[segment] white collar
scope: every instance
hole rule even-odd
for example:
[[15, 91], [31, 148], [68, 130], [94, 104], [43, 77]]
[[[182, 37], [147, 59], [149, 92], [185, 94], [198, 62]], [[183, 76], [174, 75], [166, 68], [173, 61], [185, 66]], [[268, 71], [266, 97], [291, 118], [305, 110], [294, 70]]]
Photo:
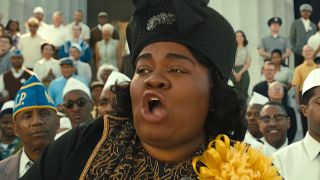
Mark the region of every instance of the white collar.
[[102, 30], [102, 25], [98, 24], [97, 27], [101, 32]]
[[25, 69], [24, 65], [23, 67], [22, 65], [21, 69], [17, 70], [19, 71], [17, 73], [16, 70], [13, 68], [11, 68], [12, 73], [15, 74], [22, 74]]
[[310, 161], [311, 161], [316, 158], [320, 151], [320, 143], [314, 139], [314, 138], [310, 136], [309, 132], [307, 132], [304, 139], [303, 140], [303, 144], [305, 148]]
[[306, 23], [310, 23], [310, 19], [305, 20], [305, 19], [301, 17], [302, 22]]
[[263, 137], [259, 138], [255, 138], [247, 129], [245, 136], [245, 138], [252, 139], [253, 139], [259, 143], [261, 143], [262, 145], [262, 143], [258, 141], [258, 139], [264, 143], [265, 142], [265, 138]]
[[286, 140], [284, 144], [280, 147], [277, 149], [275, 148], [266, 141], [264, 143], [264, 148], [263, 146], [264, 152], [265, 153], [267, 153], [265, 154], [270, 155], [275, 152], [279, 150], [288, 146], [288, 140], [286, 137]]
[[26, 168], [27, 163], [31, 162], [29, 161], [34, 162], [30, 160], [26, 154], [24, 150], [24, 149], [23, 147], [22, 152], [20, 157], [19, 172], [19, 177], [21, 177], [27, 172], [29, 168]]

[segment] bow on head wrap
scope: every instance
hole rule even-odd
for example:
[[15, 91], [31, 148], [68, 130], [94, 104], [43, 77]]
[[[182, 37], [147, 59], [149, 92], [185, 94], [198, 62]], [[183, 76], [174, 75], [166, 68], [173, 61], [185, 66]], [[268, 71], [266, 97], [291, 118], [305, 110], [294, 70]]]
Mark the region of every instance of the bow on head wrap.
[[228, 80], [235, 61], [236, 44], [234, 31], [229, 23], [217, 12], [207, 6], [209, 0], [133, 0], [136, 9], [127, 29], [127, 38], [131, 54], [131, 58], [134, 64], [137, 57], [143, 48], [148, 45], [155, 42], [168, 41], [176, 42], [186, 46], [191, 49], [200, 53], [205, 59], [204, 61], [208, 61], [209, 66], [214, 67], [218, 70], [219, 74], [224, 81]]

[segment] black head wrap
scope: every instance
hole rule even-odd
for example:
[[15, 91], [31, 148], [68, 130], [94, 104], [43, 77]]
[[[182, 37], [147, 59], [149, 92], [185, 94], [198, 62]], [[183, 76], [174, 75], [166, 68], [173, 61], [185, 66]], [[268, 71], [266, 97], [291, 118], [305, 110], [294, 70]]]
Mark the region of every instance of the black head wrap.
[[130, 22], [127, 29], [127, 38], [131, 54], [131, 58], [134, 64], [137, 57], [143, 48], [151, 43], [163, 41], [170, 41], [179, 43], [200, 53], [208, 62], [209, 66], [216, 68], [219, 74], [224, 81], [228, 80], [235, 61], [236, 45], [234, 31], [230, 24], [219, 13], [207, 6], [209, 0], [133, 0], [136, 9]]

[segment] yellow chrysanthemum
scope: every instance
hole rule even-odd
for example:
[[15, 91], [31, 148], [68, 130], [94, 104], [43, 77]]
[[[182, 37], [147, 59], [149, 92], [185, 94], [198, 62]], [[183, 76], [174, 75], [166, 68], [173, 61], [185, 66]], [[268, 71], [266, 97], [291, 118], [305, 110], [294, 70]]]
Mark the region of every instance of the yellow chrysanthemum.
[[[207, 150], [205, 150], [202, 156], [195, 157], [192, 162], [195, 172], [200, 180], [267, 180], [279, 180], [283, 179], [278, 175], [277, 169], [272, 165], [272, 159], [266, 156], [260, 151], [256, 150], [245, 143], [235, 142], [233, 146], [230, 145], [230, 139], [225, 135], [219, 135], [215, 140], [210, 142], [208, 146]], [[204, 164], [198, 168], [197, 163]]]

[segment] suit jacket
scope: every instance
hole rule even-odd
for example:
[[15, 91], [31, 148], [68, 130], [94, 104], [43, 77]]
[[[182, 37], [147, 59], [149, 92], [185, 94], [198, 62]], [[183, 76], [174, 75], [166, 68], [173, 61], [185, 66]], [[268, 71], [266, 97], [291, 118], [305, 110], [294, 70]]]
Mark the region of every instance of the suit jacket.
[[306, 31], [302, 21], [301, 19], [297, 19], [292, 23], [290, 31], [290, 42], [292, 46], [293, 52], [301, 55], [303, 46], [306, 45], [309, 38], [311, 36], [317, 32], [317, 28], [315, 24], [312, 22], [310, 22], [310, 25], [311, 29], [310, 29], [307, 31]]
[[0, 179], [3, 180], [18, 180], [19, 178], [19, 167], [20, 159], [22, 151], [20, 149], [20, 151], [13, 155], [1, 161], [0, 162]]

